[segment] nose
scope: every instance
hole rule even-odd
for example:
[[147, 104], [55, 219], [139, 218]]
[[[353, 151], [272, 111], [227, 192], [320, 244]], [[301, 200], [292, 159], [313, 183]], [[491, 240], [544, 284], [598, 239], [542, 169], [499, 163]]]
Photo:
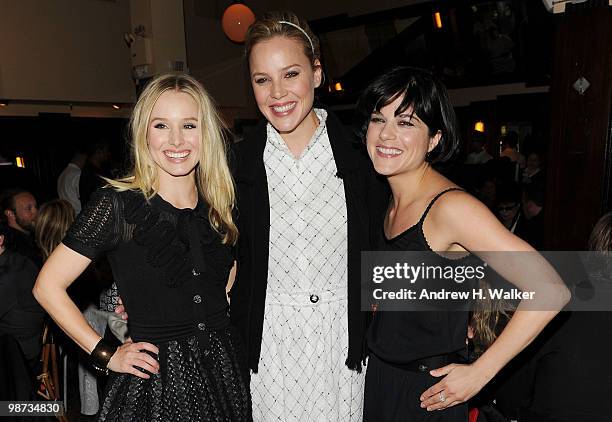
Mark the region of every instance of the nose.
[[278, 80], [277, 81], [273, 81], [271, 89], [271, 97], [275, 99], [279, 99], [283, 97], [287, 94], [286, 90], [283, 85], [282, 81]]
[[383, 142], [386, 141], [391, 140], [395, 138], [395, 135], [389, 123], [385, 123], [383, 127], [380, 132], [379, 137]]
[[178, 130], [172, 130], [171, 134], [170, 145], [177, 146], [181, 145], [183, 142], [183, 136], [182, 132], [179, 128]]

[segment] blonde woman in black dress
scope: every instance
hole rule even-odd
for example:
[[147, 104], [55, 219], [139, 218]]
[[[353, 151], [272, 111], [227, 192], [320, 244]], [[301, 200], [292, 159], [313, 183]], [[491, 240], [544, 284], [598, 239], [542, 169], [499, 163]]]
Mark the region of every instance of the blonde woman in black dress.
[[[96, 369], [112, 372], [99, 415], [101, 421], [248, 421], [251, 411], [246, 368], [243, 364], [237, 335], [230, 325], [225, 289], [233, 259], [230, 249], [238, 235], [232, 217], [234, 190], [227, 164], [220, 120], [209, 97], [201, 85], [188, 75], [161, 75], [151, 81], [136, 104], [130, 123], [133, 146], [134, 167], [131, 176], [120, 180], [109, 180], [109, 185], [96, 193], [42, 269], [34, 289], [36, 298], [63, 330], [90, 356]], [[126, 309], [130, 313], [129, 330], [133, 340], [116, 349], [107, 344], [88, 324], [66, 293], [68, 287], [92, 261], [103, 253], [107, 254]]]

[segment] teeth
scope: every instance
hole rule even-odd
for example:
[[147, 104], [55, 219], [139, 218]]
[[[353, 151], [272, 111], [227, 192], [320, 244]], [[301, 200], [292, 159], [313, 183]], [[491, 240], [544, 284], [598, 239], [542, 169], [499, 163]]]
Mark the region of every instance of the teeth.
[[285, 112], [295, 107], [296, 103], [295, 102], [282, 106], [277, 106], [273, 107], [273, 110], [276, 112], [280, 113]]
[[189, 151], [183, 152], [175, 152], [165, 151], [164, 154], [171, 158], [179, 159], [180, 158], [184, 158], [188, 156], [189, 155]]
[[386, 155], [398, 155], [402, 153], [402, 151], [398, 149], [392, 148], [376, 147], [377, 150], [382, 153]]

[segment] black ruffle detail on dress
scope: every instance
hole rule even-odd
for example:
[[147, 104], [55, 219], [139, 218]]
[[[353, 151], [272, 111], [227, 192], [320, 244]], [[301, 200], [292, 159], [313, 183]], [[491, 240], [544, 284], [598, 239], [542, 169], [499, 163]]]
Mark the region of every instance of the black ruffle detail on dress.
[[172, 206], [159, 197], [154, 197], [148, 202], [144, 201], [142, 194], [134, 191], [126, 192], [124, 203], [125, 219], [127, 223], [134, 225], [133, 240], [139, 245], [147, 248], [146, 260], [152, 267], [164, 271], [165, 275], [164, 279], [166, 284], [171, 287], [177, 287], [192, 277], [193, 265], [189, 258], [190, 254], [189, 238], [192, 234], [190, 230], [196, 230], [202, 250], [205, 268], [197, 268], [198, 272], [209, 271], [214, 276], [223, 274], [232, 264], [233, 259], [228, 246], [219, 248], [220, 235], [211, 228], [208, 218], [208, 209], [202, 198], [195, 209], [180, 210], [177, 222], [168, 221], [162, 212], [152, 205], [151, 201], [156, 201], [162, 206]]

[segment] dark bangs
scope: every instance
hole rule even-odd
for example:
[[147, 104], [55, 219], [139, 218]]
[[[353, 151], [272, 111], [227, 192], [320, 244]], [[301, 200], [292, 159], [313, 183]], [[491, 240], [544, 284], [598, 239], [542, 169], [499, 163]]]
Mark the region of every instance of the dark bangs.
[[364, 142], [372, 112], [379, 112], [385, 106], [402, 97], [400, 105], [394, 112], [395, 116], [403, 113], [411, 107], [413, 112], [427, 125], [430, 138], [440, 131], [441, 138], [436, 148], [427, 156], [426, 160], [431, 163], [446, 161], [451, 158], [458, 146], [459, 141], [455, 114], [444, 85], [428, 71], [422, 69], [407, 67], [396, 67], [384, 73], [375, 79], [363, 92], [358, 103], [355, 118], [355, 127], [357, 135]]

